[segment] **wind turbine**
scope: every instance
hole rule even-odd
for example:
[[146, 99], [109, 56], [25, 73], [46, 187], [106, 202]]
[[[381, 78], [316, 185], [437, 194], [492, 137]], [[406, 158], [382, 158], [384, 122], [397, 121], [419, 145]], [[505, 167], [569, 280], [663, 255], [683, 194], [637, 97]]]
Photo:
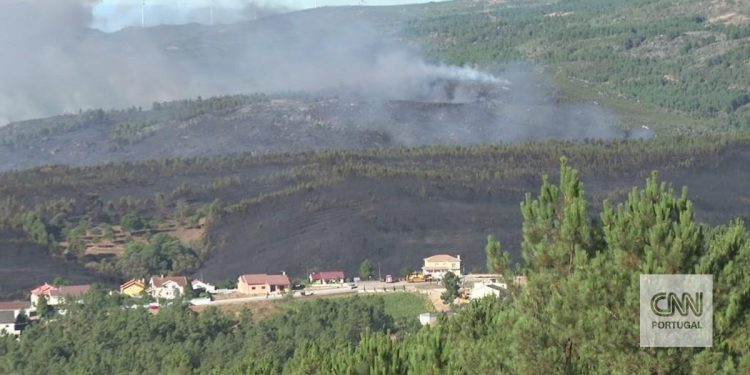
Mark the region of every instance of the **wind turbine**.
[[210, 0], [210, 24], [213, 25], [214, 25], [214, 0]]
[[141, 27], [144, 28], [145, 26], [145, 0], [142, 0], [141, 3]]

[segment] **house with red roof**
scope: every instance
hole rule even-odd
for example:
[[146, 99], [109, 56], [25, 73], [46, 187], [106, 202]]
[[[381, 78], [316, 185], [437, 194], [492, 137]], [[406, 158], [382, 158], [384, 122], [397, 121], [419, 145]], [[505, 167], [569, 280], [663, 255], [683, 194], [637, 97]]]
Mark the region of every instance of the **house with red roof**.
[[279, 294], [289, 290], [291, 284], [289, 279], [285, 273], [280, 274], [247, 274], [239, 276], [238, 281], [237, 292], [248, 295], [258, 295]]
[[64, 303], [64, 301], [73, 299], [80, 301], [83, 295], [88, 292], [91, 286], [89, 285], [82, 285], [60, 286], [58, 287], [45, 283], [44, 284], [36, 288], [31, 291], [31, 307], [36, 308], [37, 303], [41, 297], [46, 298], [48, 305], [55, 306]]
[[343, 283], [345, 280], [345, 275], [344, 271], [321, 271], [319, 272], [313, 272], [309, 274], [309, 279], [311, 283], [329, 284], [330, 283]]
[[186, 276], [162, 276], [153, 276], [149, 281], [149, 286], [147, 290], [148, 294], [157, 299], [174, 299], [184, 294], [185, 292], [185, 288], [189, 285]]

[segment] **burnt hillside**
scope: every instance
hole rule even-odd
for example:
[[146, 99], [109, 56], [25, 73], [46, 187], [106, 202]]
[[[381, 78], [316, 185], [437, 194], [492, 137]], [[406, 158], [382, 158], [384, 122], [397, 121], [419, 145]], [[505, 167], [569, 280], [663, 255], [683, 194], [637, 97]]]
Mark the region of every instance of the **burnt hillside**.
[[[37, 210], [50, 226], [56, 221], [116, 224], [125, 213], [136, 213], [155, 221], [205, 212], [212, 201], [217, 209], [217, 220], [208, 228], [209, 239], [202, 267], [195, 272], [212, 281], [236, 277], [237, 273], [286, 271], [298, 277], [313, 269], [341, 268], [354, 273], [362, 259], [369, 257], [380, 263], [382, 273], [397, 273], [403, 265], [418, 267], [422, 257], [438, 251], [462, 254], [468, 271], [484, 265], [483, 248], [486, 234], [495, 233], [517, 261], [521, 226], [519, 203], [526, 192], [537, 192], [543, 173], [556, 174], [560, 156], [568, 156], [571, 164], [580, 169], [590, 201], [595, 205], [605, 199], [622, 200], [632, 186], [641, 185], [651, 170], [659, 170], [663, 180], [689, 186], [701, 222], [721, 223], [750, 213], [750, 176], [742, 166], [750, 162], [750, 148], [744, 139], [686, 138], [671, 140], [599, 142], [582, 144], [558, 142], [501, 146], [456, 147], [428, 147], [412, 149], [382, 149], [356, 152], [346, 151], [154, 161], [134, 164], [121, 163], [90, 167], [45, 167], [0, 175], [0, 225], [5, 231], [6, 240], [0, 246], [4, 257], [18, 258], [24, 246], [23, 215], [31, 210]], [[26, 289], [33, 282], [2, 272], [0, 283]], [[47, 280], [58, 274], [71, 273], [53, 264], [44, 275]]]

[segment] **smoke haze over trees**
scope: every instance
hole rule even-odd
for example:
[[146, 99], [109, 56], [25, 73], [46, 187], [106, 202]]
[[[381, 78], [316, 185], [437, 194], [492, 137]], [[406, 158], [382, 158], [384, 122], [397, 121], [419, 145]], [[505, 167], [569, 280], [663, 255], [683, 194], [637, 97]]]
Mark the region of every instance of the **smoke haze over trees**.
[[[497, 76], [469, 68], [429, 63], [397, 37], [394, 30], [389, 30], [347, 13], [312, 11], [267, 17], [256, 21], [211, 27], [198, 25], [164, 26], [143, 29], [131, 28], [114, 33], [105, 33], [91, 28], [93, 3], [75, 0], [34, 2], [19, 1], [0, 6], [0, 48], [11, 53], [0, 64], [0, 81], [5, 89], [0, 92], [0, 124], [18, 120], [95, 108], [121, 108], [133, 106], [150, 106], [152, 102], [194, 97], [253, 92], [279, 93], [299, 91], [350, 98], [367, 104], [363, 122], [387, 124], [410, 138], [416, 135], [389, 117], [382, 117], [382, 105], [391, 101], [415, 102], [464, 103], [486, 103], [494, 114], [489, 118], [477, 116], [475, 108], [464, 109], [466, 117], [489, 129], [480, 133], [458, 129], [438, 121], [444, 115], [427, 107], [428, 114], [418, 121], [419, 125], [430, 125], [429, 132], [437, 134], [435, 143], [464, 144], [555, 138], [614, 138], [624, 135], [616, 129], [617, 117], [611, 112], [592, 104], [558, 105], [553, 89], [539, 70], [527, 65], [517, 63], [494, 71]], [[430, 143], [399, 138], [403, 134], [393, 134], [403, 145]], [[275, 10], [246, 7], [245, 11], [258, 15]], [[459, 134], [457, 141], [442, 136], [447, 131]]]

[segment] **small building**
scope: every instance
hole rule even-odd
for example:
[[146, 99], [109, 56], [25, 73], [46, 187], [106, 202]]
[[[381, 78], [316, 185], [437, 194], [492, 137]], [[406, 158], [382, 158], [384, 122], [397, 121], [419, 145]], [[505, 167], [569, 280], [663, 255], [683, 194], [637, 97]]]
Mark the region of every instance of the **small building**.
[[455, 257], [447, 254], [438, 254], [424, 259], [424, 265], [422, 269], [425, 276], [430, 276], [434, 279], [441, 280], [446, 273], [451, 272], [460, 277], [462, 276], [461, 267], [461, 259], [459, 254]]
[[13, 311], [0, 311], [0, 336], [9, 335], [19, 335], [20, 331], [16, 327], [16, 318], [14, 315]]
[[325, 284], [336, 283], [343, 283], [345, 279], [345, 273], [342, 271], [323, 271], [319, 272], [313, 272], [309, 274], [309, 278], [310, 282], [315, 283]]
[[83, 295], [90, 289], [90, 285], [77, 285], [56, 287], [45, 282], [43, 285], [36, 288], [31, 291], [31, 304], [32, 308], [36, 308], [39, 298], [43, 296], [47, 299], [47, 304], [51, 306], [56, 306], [61, 304], [68, 300], [73, 299], [77, 301], [80, 301]]
[[217, 288], [213, 285], [198, 279], [194, 279], [191, 283], [192, 287], [193, 290], [199, 292], [211, 293], [215, 293]]
[[184, 294], [185, 288], [188, 284], [186, 276], [155, 276], [151, 277], [147, 291], [148, 294], [157, 299], [174, 299]]
[[[441, 314], [442, 313], [435, 312], [427, 312], [419, 315], [419, 320], [421, 325], [434, 325], [438, 320]], [[446, 317], [451, 317], [454, 313], [450, 311], [448, 312], [443, 313]]]
[[497, 297], [504, 295], [507, 291], [507, 284], [490, 281], [485, 281], [474, 284], [474, 285], [470, 292], [470, 300], [480, 299], [491, 295]]
[[141, 279], [131, 279], [120, 286], [120, 293], [131, 297], [135, 297], [140, 295], [145, 292], [146, 288], [145, 280]]
[[249, 295], [265, 295], [273, 293], [282, 293], [290, 288], [291, 283], [286, 274], [277, 274], [273, 275], [265, 274], [248, 274], [239, 276], [238, 281], [237, 292]]
[[0, 303], [0, 312], [9, 311], [13, 312], [14, 319], [18, 317], [23, 312], [26, 316], [30, 316], [34, 315], [35, 311], [31, 306], [31, 301], [4, 301]]

